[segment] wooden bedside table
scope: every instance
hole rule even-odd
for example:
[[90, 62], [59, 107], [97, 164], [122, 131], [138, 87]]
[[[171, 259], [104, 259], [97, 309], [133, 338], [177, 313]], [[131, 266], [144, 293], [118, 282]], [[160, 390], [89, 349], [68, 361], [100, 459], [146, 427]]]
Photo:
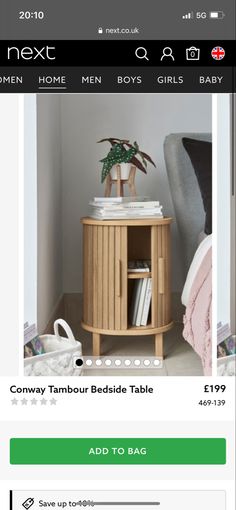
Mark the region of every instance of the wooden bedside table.
[[[83, 316], [82, 327], [93, 334], [93, 356], [100, 356], [101, 335], [129, 335], [134, 337], [138, 335], [155, 335], [155, 356], [163, 358], [163, 333], [172, 327], [170, 299], [170, 229], [172, 218], [147, 219], [107, 220], [102, 221], [88, 217], [80, 219], [83, 225]], [[128, 320], [128, 310], [135, 278], [146, 278], [151, 277], [152, 281], [151, 319], [147, 326], [130, 326]], [[151, 259], [151, 273], [128, 273], [128, 260], [146, 260]]]

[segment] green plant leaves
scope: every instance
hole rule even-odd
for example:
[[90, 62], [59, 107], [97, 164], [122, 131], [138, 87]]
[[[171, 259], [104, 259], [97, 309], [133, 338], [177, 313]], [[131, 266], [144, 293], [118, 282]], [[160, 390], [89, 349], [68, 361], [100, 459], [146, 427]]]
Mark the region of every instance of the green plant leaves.
[[135, 148], [132, 148], [128, 150], [125, 150], [125, 153], [123, 157], [123, 161], [122, 162], [126, 163], [131, 161], [132, 158], [136, 153], [137, 152]]
[[[133, 145], [129, 143], [129, 140], [120, 139], [116, 138], [104, 138], [97, 142], [100, 143], [107, 141], [110, 142], [111, 146], [112, 146], [107, 156], [99, 161], [103, 163], [101, 179], [103, 183], [109, 173], [113, 165], [130, 162], [138, 168], [145, 173], [147, 173], [147, 161], [154, 166], [156, 166], [149, 155], [141, 151], [136, 141], [135, 141]], [[138, 155], [140, 159], [137, 158]]]
[[108, 162], [110, 161], [105, 161], [103, 165], [101, 177], [101, 182], [103, 183], [110, 171], [113, 165], [113, 163]]
[[128, 150], [125, 149], [122, 143], [115, 143], [117, 144], [113, 145], [109, 152], [107, 156], [100, 161], [103, 163], [102, 174], [102, 181], [103, 183], [105, 179], [114, 165], [122, 163], [128, 163], [136, 153], [136, 149], [132, 148]]

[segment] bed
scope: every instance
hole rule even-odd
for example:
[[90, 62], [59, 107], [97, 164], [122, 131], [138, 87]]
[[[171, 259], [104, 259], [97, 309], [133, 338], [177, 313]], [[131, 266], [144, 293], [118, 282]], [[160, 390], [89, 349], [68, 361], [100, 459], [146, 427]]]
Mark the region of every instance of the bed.
[[212, 328], [211, 319], [212, 273], [212, 255], [211, 236], [205, 237], [204, 230], [206, 216], [198, 181], [190, 158], [183, 145], [183, 138], [188, 138], [211, 142], [211, 133], [179, 133], [168, 135], [164, 142], [164, 154], [177, 227], [181, 244], [182, 252], [181, 262], [185, 281], [182, 296], [182, 302], [185, 307], [185, 313], [183, 319], [183, 336], [190, 344], [200, 357], [202, 362], [204, 375], [211, 375], [211, 332]]

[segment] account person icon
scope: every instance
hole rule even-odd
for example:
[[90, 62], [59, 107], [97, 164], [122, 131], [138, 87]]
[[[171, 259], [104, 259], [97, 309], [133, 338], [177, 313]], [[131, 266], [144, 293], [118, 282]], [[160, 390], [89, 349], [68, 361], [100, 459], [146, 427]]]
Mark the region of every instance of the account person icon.
[[173, 51], [171, 47], [165, 47], [163, 50], [163, 52], [160, 60], [162, 61], [165, 58], [171, 58], [173, 62], [175, 59], [173, 55], [173, 52], [171, 51]]

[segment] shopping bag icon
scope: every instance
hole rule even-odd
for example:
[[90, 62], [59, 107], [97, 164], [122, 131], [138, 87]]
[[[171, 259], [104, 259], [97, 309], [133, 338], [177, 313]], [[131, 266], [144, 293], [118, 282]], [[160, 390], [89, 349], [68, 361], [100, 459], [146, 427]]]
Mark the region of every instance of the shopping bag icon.
[[189, 60], [195, 60], [195, 61], [200, 59], [200, 48], [197, 48], [193, 46], [191, 47], [186, 49], [186, 59]]

